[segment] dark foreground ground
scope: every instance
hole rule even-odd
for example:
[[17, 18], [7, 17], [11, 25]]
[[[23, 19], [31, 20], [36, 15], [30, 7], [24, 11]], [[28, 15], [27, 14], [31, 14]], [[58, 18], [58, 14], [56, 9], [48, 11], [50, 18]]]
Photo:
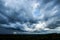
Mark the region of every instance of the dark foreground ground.
[[[23, 40], [29, 40], [27, 39], [32, 40], [41, 40], [39, 39], [50, 40], [48, 39], [52, 40], [56, 40], [54, 39], [59, 40], [60, 40], [60, 34], [54, 34], [56, 33], [52, 34], [48, 34], [44, 35], [43, 34], [39, 35], [40, 34], [36, 35], [38, 34], [34, 35], [31, 35], [33, 34], [29, 35], [23, 34], [25, 35], [21, 34], [23, 35], [19, 34], [20, 35], [13, 34], [13, 32], [18, 32], [16, 31], [20, 32], [19, 31], [14, 29], [15, 30], [3, 28], [1, 26], [0, 31], [0, 39], [5, 39], [3, 40], [11, 38], [18, 40], [20, 39]], [[10, 33], [10, 34], [9, 35], [9, 33]]]
[[20, 40], [42, 40], [40, 39], [47, 40], [60, 40], [60, 34], [49, 34], [45, 35], [0, 35], [0, 39], [4, 39], [3, 40], [7, 39], [10, 40], [8, 39]]

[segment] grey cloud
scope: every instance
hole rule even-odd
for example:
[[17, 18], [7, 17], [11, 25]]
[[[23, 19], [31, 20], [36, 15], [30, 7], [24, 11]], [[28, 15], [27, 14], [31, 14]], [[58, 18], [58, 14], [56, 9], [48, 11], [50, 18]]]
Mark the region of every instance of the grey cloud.
[[[12, 1], [12, 0], [10, 0], [8, 1], [8, 0], [1, 0], [2, 1], [2, 3], [0, 3], [1, 6], [0, 6], [0, 25], [1, 27], [5, 27], [5, 28], [13, 28], [18, 30], [19, 29], [23, 31], [26, 31], [26, 32], [36, 32], [36, 31], [41, 33], [44, 34], [45, 33], [47, 34], [47, 33], [56, 33], [55, 30], [57, 30], [57, 32], [60, 32], [60, 31], [58, 31], [57, 29], [58, 29], [59, 26], [58, 25], [55, 27], [55, 26], [53, 26], [52, 24], [56, 25], [57, 22], [57, 20], [59, 20], [60, 18], [59, 18], [60, 16], [58, 16], [60, 14], [59, 11], [60, 9], [59, 8], [60, 8], [58, 0], [48, 0], [48, 1], [47, 0], [18, 0], [16, 1], [16, 0], [14, 0]], [[59, 22], [58, 24], [60, 24]], [[53, 32], [54, 29], [54, 32]], [[56, 19], [58, 19], [56, 20]], [[52, 25], [52, 27], [51, 26]], [[53, 28], [51, 29], [51, 28]], [[58, 2], [58, 3], [57, 2]], [[44, 31], [45, 31], [45, 32]]]

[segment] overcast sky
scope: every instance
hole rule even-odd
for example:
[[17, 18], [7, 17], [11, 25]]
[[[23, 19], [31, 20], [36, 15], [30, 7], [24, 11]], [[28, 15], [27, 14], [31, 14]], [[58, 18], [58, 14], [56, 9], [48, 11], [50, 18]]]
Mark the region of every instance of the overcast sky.
[[[10, 28], [19, 29], [23, 31], [30, 32], [34, 32], [35, 31], [40, 32], [41, 30], [41, 33], [44, 31], [47, 31], [44, 33], [48, 33], [46, 32], [51, 33], [57, 32], [57, 33], [60, 32], [59, 28], [60, 30], [60, 23], [57, 22], [60, 22], [60, 0], [12, 0], [14, 1], [10, 0], [0, 0], [0, 25], [1, 27]], [[55, 32], [53, 32], [53, 31], [54, 31]], [[43, 31], [42, 31], [42, 30], [43, 30]]]

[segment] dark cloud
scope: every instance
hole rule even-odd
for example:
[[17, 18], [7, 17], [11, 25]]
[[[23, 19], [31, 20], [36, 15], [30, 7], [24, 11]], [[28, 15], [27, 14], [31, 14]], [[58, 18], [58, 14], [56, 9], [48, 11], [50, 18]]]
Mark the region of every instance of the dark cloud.
[[[60, 23], [57, 23], [57, 20], [59, 20], [60, 19], [59, 16], [58, 16], [60, 13], [59, 13], [60, 11], [59, 11], [60, 9], [59, 8], [60, 7], [59, 4], [60, 4], [60, 1], [59, 0], [34, 0], [32, 1], [30, 0], [28, 1], [28, 0], [18, 0], [18, 1], [14, 0], [12, 1], [12, 0], [9, 0], [9, 1], [8, 0], [2, 0], [2, 1], [0, 1], [0, 25], [1, 27], [5, 27], [5, 28], [13, 28], [13, 29], [19, 29], [19, 30], [25, 31], [25, 32], [34, 32], [37, 31], [42, 33], [44, 30], [46, 33], [53, 33], [53, 30], [59, 31], [57, 29], [58, 29], [57, 27], [59, 27], [57, 24], [60, 24]], [[20, 2], [22, 2], [20, 3]], [[58, 19], [56, 20], [56, 19]], [[56, 32], [54, 31], [54, 32]], [[39, 15], [40, 14], [40, 15]], [[20, 31], [21, 32], [21, 31]], [[41, 31], [42, 31], [42, 32]]]

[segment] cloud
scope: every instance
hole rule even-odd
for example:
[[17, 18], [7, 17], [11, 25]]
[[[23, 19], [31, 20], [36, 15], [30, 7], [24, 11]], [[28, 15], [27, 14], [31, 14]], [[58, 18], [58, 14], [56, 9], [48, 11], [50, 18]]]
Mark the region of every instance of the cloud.
[[[18, 30], [19, 29], [26, 32], [35, 32], [36, 30], [37, 32], [41, 32], [43, 34], [45, 33], [47, 34], [47, 33], [56, 33], [55, 30], [57, 30], [59, 32], [59, 30], [60, 29], [59, 26], [56, 26], [57, 27], [53, 26], [52, 24], [56, 25], [56, 23], [59, 18], [59, 16], [58, 16], [60, 14], [59, 11], [60, 9], [59, 9], [59, 5], [58, 4], [57, 5], [55, 5], [56, 4], [56, 0], [53, 0], [53, 1], [47, 1], [47, 2], [45, 2], [46, 0], [45, 1], [43, 0], [38, 1], [38, 0], [14, 0], [12, 1], [12, 0], [9, 0], [9, 1], [8, 0], [2, 0], [2, 3], [0, 5], [3, 5], [0, 7], [0, 25], [1, 27], [5, 27], [5, 28], [13, 28]], [[52, 25], [52, 28], [54, 28], [54, 29], [52, 29], [50, 28], [50, 25]], [[60, 23], [57, 23], [60, 24]], [[44, 3], [46, 3], [44, 4]], [[4, 22], [2, 23], [2, 22]], [[54, 32], [53, 31], [54, 30]], [[57, 19], [57, 20], [56, 20]], [[57, 30], [58, 29], [58, 30]], [[45, 31], [45, 32], [44, 31]]]

